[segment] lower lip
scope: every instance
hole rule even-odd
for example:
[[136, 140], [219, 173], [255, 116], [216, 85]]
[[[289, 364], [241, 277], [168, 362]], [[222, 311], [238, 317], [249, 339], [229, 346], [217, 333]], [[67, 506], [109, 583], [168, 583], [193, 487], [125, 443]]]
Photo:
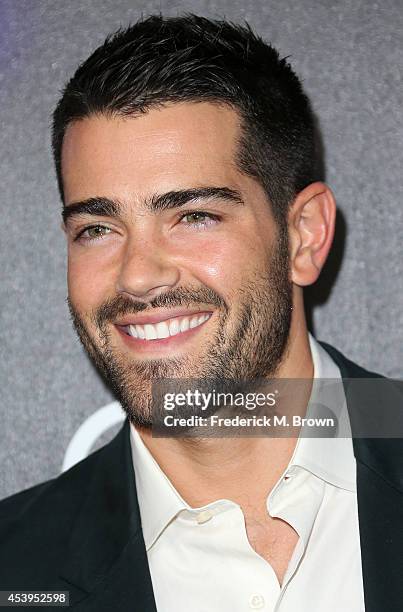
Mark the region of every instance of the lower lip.
[[[174, 336], [160, 339], [148, 340], [137, 338], [127, 334], [122, 327], [115, 325], [116, 328], [122, 337], [123, 341], [132, 349], [134, 349], [138, 352], [150, 352], [159, 351], [165, 348], [173, 349], [180, 346], [188, 341], [209, 322], [213, 315], [211, 315], [208, 319], [198, 326], [177, 334]], [[200, 315], [210, 313], [202, 313], [201, 311]]]

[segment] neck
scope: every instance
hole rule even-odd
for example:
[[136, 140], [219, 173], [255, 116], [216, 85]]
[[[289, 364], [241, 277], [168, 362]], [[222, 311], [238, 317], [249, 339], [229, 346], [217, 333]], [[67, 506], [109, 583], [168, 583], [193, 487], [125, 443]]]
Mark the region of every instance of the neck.
[[[288, 465], [295, 448], [297, 437], [276, 438], [272, 437], [204, 438], [153, 438], [150, 431], [137, 428], [144, 443], [168, 478], [184, 500], [192, 507], [200, 507], [219, 499], [230, 499], [245, 508], [252, 504], [256, 507], [264, 504], [268, 494]], [[290, 378], [313, 379], [313, 364], [303, 308], [294, 308], [288, 344], [283, 361], [278, 371], [278, 378]], [[303, 400], [306, 407], [311, 389]]]

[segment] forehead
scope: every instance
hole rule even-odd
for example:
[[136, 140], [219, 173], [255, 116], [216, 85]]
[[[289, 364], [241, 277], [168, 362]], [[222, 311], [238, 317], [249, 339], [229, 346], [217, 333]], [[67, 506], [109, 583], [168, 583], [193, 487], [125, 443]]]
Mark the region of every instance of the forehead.
[[178, 103], [151, 110], [146, 114], [134, 117], [108, 117], [104, 115], [95, 115], [71, 124], [66, 130], [62, 151], [62, 172], [66, 202], [98, 195], [133, 198], [133, 194], [144, 195], [148, 193], [206, 184], [229, 185], [238, 187], [242, 176], [234, 164], [240, 132], [240, 117], [234, 110], [227, 106], [204, 103]]

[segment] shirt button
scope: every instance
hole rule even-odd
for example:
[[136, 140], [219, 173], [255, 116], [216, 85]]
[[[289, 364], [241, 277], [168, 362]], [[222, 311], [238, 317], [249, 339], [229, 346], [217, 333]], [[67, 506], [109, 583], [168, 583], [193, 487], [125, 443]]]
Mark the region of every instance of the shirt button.
[[208, 510], [200, 512], [197, 516], [196, 519], [196, 520], [198, 524], [203, 524], [207, 522], [212, 518], [213, 514]]
[[250, 608], [255, 610], [262, 609], [265, 605], [265, 601], [263, 596], [258, 594], [252, 594], [249, 600], [249, 606]]

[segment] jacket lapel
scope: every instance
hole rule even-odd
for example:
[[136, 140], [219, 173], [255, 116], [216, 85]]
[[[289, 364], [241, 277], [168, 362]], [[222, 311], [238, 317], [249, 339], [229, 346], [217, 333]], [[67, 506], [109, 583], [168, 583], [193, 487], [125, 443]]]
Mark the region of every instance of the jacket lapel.
[[[364, 378], [381, 378], [380, 376], [366, 371], [347, 359], [335, 349], [325, 343], [321, 343], [340, 368], [353, 432], [353, 444], [357, 465], [357, 493], [364, 591], [366, 612], [397, 612], [402, 610], [403, 590], [403, 444], [401, 438], [366, 438], [354, 437], [354, 431], [360, 432], [360, 419], [365, 419], [365, 411], [370, 412], [371, 407], [391, 423], [396, 415], [402, 414], [402, 398], [397, 392], [391, 405], [392, 394], [387, 394], [389, 402], [385, 400], [384, 386], [379, 384], [379, 396], [375, 395], [364, 402], [357, 392], [357, 385], [351, 384], [351, 379]], [[375, 384], [373, 388], [376, 394]]]
[[72, 585], [80, 590], [78, 595], [74, 589], [70, 596], [70, 605], [79, 611], [113, 612], [156, 612], [156, 609], [142, 531], [131, 455], [129, 423], [128, 419], [116, 437], [106, 446], [98, 451], [98, 460], [94, 468], [88, 476], [88, 493], [75, 521], [69, 543], [67, 558], [59, 578], [68, 583], [66, 590]]

